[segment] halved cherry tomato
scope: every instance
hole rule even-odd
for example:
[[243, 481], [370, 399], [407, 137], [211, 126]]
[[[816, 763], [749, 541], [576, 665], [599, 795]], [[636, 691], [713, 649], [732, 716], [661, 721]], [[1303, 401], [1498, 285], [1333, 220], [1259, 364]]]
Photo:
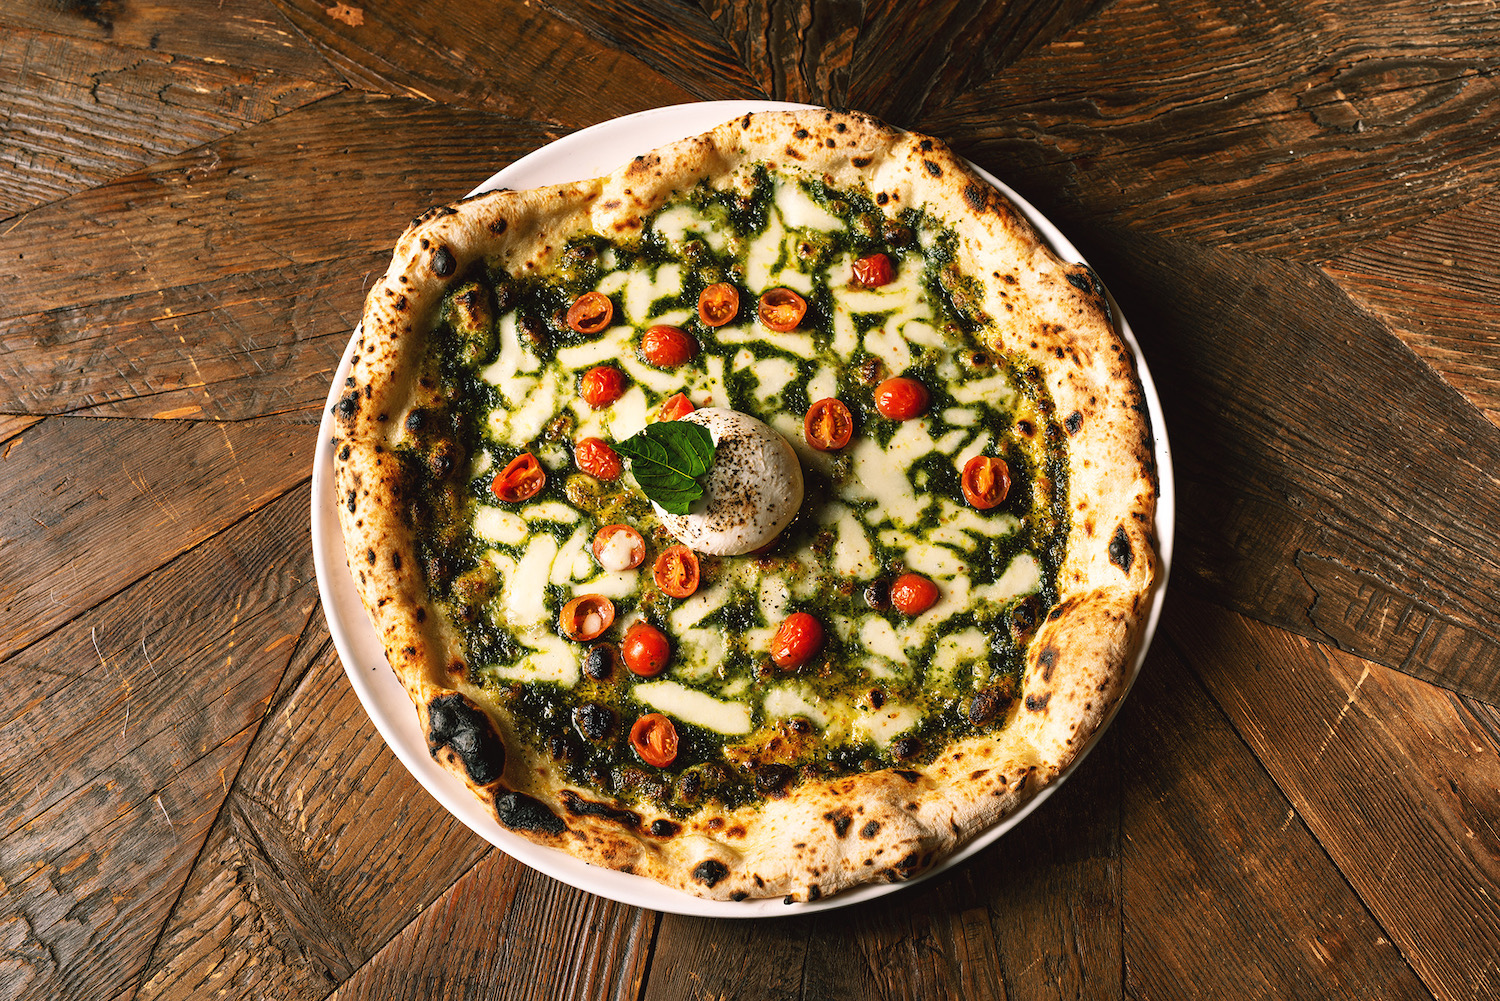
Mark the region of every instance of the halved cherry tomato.
[[762, 323], [771, 330], [782, 332], [794, 330], [801, 322], [807, 310], [806, 300], [794, 291], [784, 287], [769, 290], [760, 297], [758, 305], [758, 315]]
[[632, 726], [629, 739], [633, 748], [644, 762], [655, 767], [664, 768], [675, 762], [678, 749], [678, 736], [674, 725], [668, 717], [658, 713], [652, 713], [639, 717]]
[[608, 406], [620, 398], [624, 393], [627, 383], [625, 375], [618, 369], [612, 366], [597, 366], [586, 372], [580, 381], [580, 395], [594, 410]]
[[591, 334], [600, 332], [608, 326], [613, 316], [613, 304], [608, 297], [598, 291], [591, 291], [583, 294], [571, 305], [566, 314], [566, 322], [571, 329], [578, 333]]
[[640, 341], [640, 354], [652, 365], [665, 370], [678, 367], [696, 355], [699, 347], [695, 338], [681, 328], [663, 325], [647, 328]]
[[739, 292], [732, 284], [721, 282], [706, 287], [700, 294], [698, 302], [699, 317], [705, 325], [716, 328], [732, 321], [738, 313], [739, 305]]
[[600, 479], [611, 481], [618, 479], [623, 474], [623, 463], [619, 456], [611, 446], [598, 437], [587, 437], [576, 442], [574, 448], [575, 462], [581, 470]]
[[962, 492], [970, 505], [981, 510], [988, 510], [1001, 504], [1007, 496], [1010, 484], [1009, 468], [1003, 459], [992, 456], [979, 455], [972, 458], [965, 464], [961, 477]]
[[897, 577], [890, 587], [890, 601], [901, 613], [913, 616], [925, 611], [935, 604], [939, 596], [939, 591], [935, 583], [925, 576], [914, 573], [906, 573]]
[[698, 588], [700, 577], [699, 561], [695, 553], [686, 546], [678, 544], [665, 549], [656, 559], [653, 570], [654, 582], [663, 592], [673, 597], [684, 598], [691, 596]]
[[877, 410], [887, 418], [904, 421], [919, 416], [926, 411], [930, 400], [930, 395], [926, 387], [918, 380], [906, 377], [894, 377], [885, 380], [876, 387], [874, 398]]
[[882, 286], [892, 281], [894, 277], [894, 268], [888, 256], [882, 252], [857, 259], [852, 266], [853, 280], [856, 284], [871, 288]]
[[812, 404], [805, 416], [804, 431], [807, 444], [820, 451], [839, 450], [849, 443], [853, 430], [852, 416], [847, 406], [836, 398], [825, 398]]
[[503, 502], [514, 503], [529, 499], [541, 491], [546, 481], [546, 473], [534, 456], [527, 452], [516, 457], [493, 478], [491, 489], [495, 496]]
[[565, 605], [559, 614], [559, 628], [563, 636], [571, 640], [586, 642], [597, 638], [612, 625], [615, 617], [615, 606], [609, 598], [596, 594], [588, 594], [574, 598]]
[[795, 668], [807, 662], [821, 649], [824, 639], [824, 630], [818, 619], [805, 612], [794, 612], [783, 621], [773, 639], [771, 652], [772, 660], [781, 668]]
[[643, 563], [646, 553], [646, 546], [642, 534], [634, 528], [623, 524], [612, 524], [599, 529], [593, 540], [592, 549], [597, 561], [606, 571], [621, 572], [638, 567]]
[[664, 671], [671, 654], [670, 643], [661, 631], [646, 621], [637, 621], [626, 632], [621, 645], [621, 655], [630, 671], [640, 677], [653, 677]]
[[695, 407], [685, 394], [679, 393], [667, 399], [660, 407], [658, 413], [658, 419], [662, 421], [678, 420], [690, 413], [694, 412]]

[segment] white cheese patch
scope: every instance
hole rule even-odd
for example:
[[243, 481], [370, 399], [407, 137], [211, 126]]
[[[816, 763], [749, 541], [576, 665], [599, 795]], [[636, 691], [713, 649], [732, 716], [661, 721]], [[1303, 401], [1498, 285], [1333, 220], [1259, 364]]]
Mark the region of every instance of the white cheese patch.
[[502, 594], [506, 617], [512, 624], [533, 624], [543, 621], [547, 615], [544, 603], [545, 593], [539, 582], [546, 580], [558, 552], [558, 544], [550, 534], [538, 534], [531, 538], [514, 572], [506, 576]]
[[581, 516], [578, 510], [560, 501], [543, 501], [523, 507], [519, 513], [527, 522], [532, 523], [539, 521], [549, 521], [567, 524], [572, 524], [578, 522]]
[[757, 597], [759, 606], [762, 615], [767, 622], [778, 626], [787, 615], [791, 597], [787, 581], [778, 575], [767, 575], [760, 580]]
[[[746, 258], [745, 280], [752, 297], [757, 297], [766, 290], [778, 286], [773, 279], [782, 252], [786, 231], [779, 218], [773, 214], [762, 232], [751, 240]], [[746, 304], [753, 311], [754, 299]]]
[[682, 267], [675, 263], [665, 263], [656, 268], [654, 273], [644, 268], [632, 271], [624, 289], [623, 304], [627, 318], [634, 324], [643, 325], [652, 318], [651, 311], [652, 304], [660, 297], [677, 295], [682, 291]]
[[890, 622], [883, 618], [871, 615], [863, 617], [859, 629], [859, 640], [867, 651], [894, 663], [906, 663], [905, 645]]
[[978, 455], [982, 454], [985, 448], [990, 443], [990, 436], [988, 432], [981, 432], [976, 438], [961, 450], [954, 458], [954, 465], [960, 474], [969, 460]]
[[786, 227], [794, 229], [810, 229], [828, 232], [845, 229], [844, 222], [821, 206], [795, 181], [777, 178], [775, 184], [774, 199], [777, 211]]
[[772, 398], [779, 395], [798, 374], [799, 370], [797, 365], [785, 358], [772, 356], [757, 360], [750, 370], [758, 382], [753, 394], [763, 404]]
[[699, 213], [691, 204], [683, 204], [661, 211], [654, 221], [654, 228], [674, 250], [680, 250], [690, 240], [696, 238], [701, 239], [718, 253], [723, 253], [727, 248], [726, 228], [718, 225]]
[[524, 518], [514, 512], [487, 505], [478, 505], [474, 513], [473, 528], [476, 536], [487, 541], [509, 545], [518, 545], [524, 541], [528, 533], [528, 526]]
[[921, 715], [916, 708], [904, 705], [888, 704], [878, 712], [859, 715], [855, 717], [852, 728], [855, 735], [867, 739], [882, 748], [888, 747], [894, 738], [910, 729], [920, 721]]
[[659, 680], [637, 684], [631, 692], [636, 699], [661, 712], [685, 722], [728, 735], [736, 735], [750, 732], [752, 725], [752, 712], [750, 706], [740, 702], [720, 700], [672, 681]]
[[826, 727], [829, 720], [829, 714], [813, 700], [818, 698], [800, 686], [788, 685], [770, 687], [762, 700], [762, 709], [768, 719], [785, 719], [799, 716], [809, 720], [821, 728]]
[[561, 586], [567, 585], [575, 578], [575, 569], [582, 563], [583, 573], [576, 576], [587, 577], [592, 569], [592, 561], [585, 555], [589, 544], [589, 532], [587, 528], [580, 528], [563, 544], [553, 562], [547, 581], [554, 585]]
[[958, 384], [950, 388], [951, 394], [956, 401], [962, 404], [970, 404], [987, 402], [994, 406], [1002, 408], [1012, 406], [1015, 401], [1015, 390], [1006, 374], [1002, 370], [994, 375]]
[[807, 384], [807, 394], [809, 402], [814, 402], [827, 398], [837, 398], [838, 385], [835, 371], [829, 366], [821, 365]]
[[[731, 324], [717, 329], [716, 336], [722, 344], [763, 344], [780, 350], [795, 357], [802, 357], [812, 354], [814, 347], [811, 334], [804, 330], [795, 330], [788, 332], [771, 331], [760, 326], [757, 322], [752, 329]], [[750, 364], [741, 365], [737, 353], [734, 368], [738, 370]]]
[[971, 433], [968, 429], [957, 428], [945, 434], [935, 442], [935, 448], [939, 451], [950, 455], [964, 443]]
[[878, 573], [880, 566], [864, 525], [855, 512], [845, 505], [837, 502], [829, 502], [818, 515], [821, 523], [836, 525], [837, 537], [833, 552], [833, 568], [838, 574], [858, 578], [870, 578]]
[[1040, 567], [1031, 553], [1021, 553], [1015, 557], [1002, 575], [994, 584], [977, 586], [972, 589], [976, 599], [1004, 603], [1023, 595], [1034, 593], [1040, 589], [1041, 583]]
[[638, 569], [614, 573], [601, 573], [572, 585], [572, 592], [575, 596], [585, 594], [597, 594], [613, 599], [622, 599], [635, 595], [640, 586], [640, 578]]
[[906, 549], [905, 557], [908, 568], [933, 578], [950, 578], [966, 572], [969, 566], [963, 555], [943, 545], [918, 541]]
[[529, 651], [514, 664], [495, 666], [494, 672], [499, 678], [528, 682], [553, 682], [569, 687], [576, 685], [581, 677], [579, 648], [544, 629], [518, 633], [517, 638]]

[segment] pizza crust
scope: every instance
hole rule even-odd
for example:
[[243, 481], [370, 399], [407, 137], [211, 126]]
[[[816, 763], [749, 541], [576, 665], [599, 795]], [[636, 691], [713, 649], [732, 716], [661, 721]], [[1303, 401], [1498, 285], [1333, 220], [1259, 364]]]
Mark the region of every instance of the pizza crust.
[[[350, 569], [389, 661], [413, 699], [435, 760], [465, 781], [507, 829], [593, 863], [638, 874], [691, 893], [719, 899], [776, 896], [809, 901], [859, 883], [911, 878], [1020, 806], [1068, 767], [1121, 699], [1155, 575], [1152, 523], [1156, 494], [1151, 431], [1131, 352], [1113, 328], [1102, 286], [1085, 266], [1060, 263], [1013, 206], [936, 140], [892, 129], [862, 115], [803, 111], [749, 115], [634, 160], [606, 178], [533, 190], [493, 192], [424, 214], [402, 235], [388, 271], [370, 292], [348, 382], [338, 404], [335, 477]], [[1060, 599], [1031, 642], [1023, 684], [1003, 731], [950, 746], [932, 764], [798, 784], [786, 795], [735, 811], [705, 809], [682, 822], [620, 808], [567, 785], [548, 760], [534, 760], [504, 733], [467, 682], [463, 646], [429, 598], [416, 553], [408, 487], [395, 453], [409, 412], [433, 396], [435, 379], [422, 369], [426, 330], [453, 279], [482, 257], [497, 259], [513, 273], [543, 268], [572, 235], [592, 231], [625, 241], [640, 233], [643, 219], [677, 191], [705, 179], [733, 179], [759, 161], [821, 177], [833, 187], [867, 187], [890, 216], [911, 205], [936, 214], [959, 234], [961, 270], [981, 280], [996, 349], [1028, 356], [1042, 375], [1068, 440], [1071, 528], [1058, 580]]]

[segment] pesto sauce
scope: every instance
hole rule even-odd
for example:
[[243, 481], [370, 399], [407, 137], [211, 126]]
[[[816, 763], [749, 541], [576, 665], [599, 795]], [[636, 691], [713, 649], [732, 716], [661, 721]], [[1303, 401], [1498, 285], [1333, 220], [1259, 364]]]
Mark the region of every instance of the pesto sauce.
[[[799, 416], [809, 407], [807, 384], [822, 366], [834, 366], [838, 396], [850, 407], [856, 433], [887, 447], [901, 426], [877, 413], [866, 369], [874, 357], [861, 348], [845, 359], [831, 356], [835, 299], [823, 269], [843, 255], [888, 254], [898, 270], [917, 268], [933, 326], [948, 337], [944, 350], [911, 343], [911, 365], [901, 374], [920, 379], [932, 394], [927, 415], [935, 441], [959, 429], [990, 436], [989, 453], [1004, 456], [1011, 473], [1011, 493], [989, 516], [1014, 515], [1021, 527], [1010, 535], [975, 537], [966, 564], [974, 585], [994, 584], [1022, 551], [1032, 553], [1041, 565], [1041, 589], [1000, 607], [959, 612], [917, 648], [906, 649], [910, 676], [873, 683], [855, 664], [864, 647], [827, 627], [825, 651], [797, 679], [812, 695], [833, 697], [878, 687], [888, 700], [919, 707], [922, 721], [885, 749], [863, 739], [823, 745], [786, 763], [785, 782], [929, 760], [952, 738], [1001, 728], [1009, 714], [979, 719], [972, 675], [949, 688], [929, 689], [922, 683], [942, 636], [975, 626], [987, 636], [985, 693], [1007, 703], [1019, 691], [1029, 633], [1055, 601], [1067, 534], [1067, 466], [1062, 434], [1039, 373], [995, 353], [976, 336], [987, 320], [975, 307], [977, 284], [954, 267], [955, 234], [914, 209], [888, 221], [865, 192], [832, 190], [816, 179], [802, 184], [806, 195], [845, 224], [836, 232], [799, 234], [782, 245], [779, 263], [809, 275], [808, 312], [799, 330], [811, 334], [812, 353], [792, 353], [768, 341], [730, 342], [695, 318], [698, 294], [709, 284], [728, 280], [740, 290], [741, 322], [754, 311], [757, 291], [746, 287], [745, 248], [771, 224], [776, 181], [761, 167], [749, 195], [698, 185], [664, 210], [685, 202], [732, 238], [723, 252], [699, 238], [675, 248], [650, 222], [635, 244], [613, 245], [598, 236], [572, 242], [546, 273], [519, 277], [483, 267], [461, 277], [485, 288], [496, 316], [513, 311], [527, 349], [546, 365], [559, 350], [593, 340], [566, 326], [567, 307], [611, 271], [681, 265], [681, 290], [653, 300], [650, 315], [686, 309], [701, 355], [725, 358], [724, 387], [731, 407], [768, 421], [778, 409]], [[516, 662], [525, 650], [496, 612], [497, 590], [484, 555], [492, 549], [519, 558], [523, 547], [483, 541], [467, 526], [477, 503], [492, 503], [490, 481], [515, 456], [572, 441], [572, 418], [565, 408], [538, 437], [526, 442], [498, 442], [485, 432], [485, 415], [502, 402], [497, 389], [478, 375], [498, 349], [473, 361], [473, 337], [459, 334], [452, 304], [445, 304], [430, 342], [447, 408], [444, 417], [465, 456], [489, 452], [490, 470], [458, 491], [440, 478], [417, 476], [414, 516], [435, 528], [418, 545], [432, 592], [447, 607], [469, 650], [471, 682], [484, 687], [524, 726], [513, 735], [558, 761], [568, 780], [628, 802], [644, 801], [682, 816], [708, 798], [731, 807], [763, 797], [765, 773], [726, 762], [725, 749], [748, 743], [677, 719], [679, 757], [666, 770], [641, 766], [628, 746], [629, 723], [643, 709], [628, 693], [635, 679], [617, 661], [608, 680], [585, 679], [576, 687], [500, 680], [488, 668]], [[906, 619], [896, 610], [873, 611], [863, 595], [870, 580], [845, 578], [829, 569], [836, 542], [831, 527], [801, 516], [785, 533], [776, 553], [814, 553], [812, 591], [788, 603], [786, 611], [807, 610], [827, 626], [834, 616], [883, 618], [898, 629]], [[965, 356], [965, 373], [1006, 373], [1027, 418], [1018, 421], [1008, 408], [968, 405], [979, 416], [967, 429], [947, 422], [944, 412], [960, 405], [939, 371], [953, 352]], [[737, 641], [747, 630], [771, 628], [753, 594], [742, 588], [701, 621]], [[952, 457], [934, 450], [906, 470], [914, 490], [962, 499]], [[780, 680], [763, 654], [729, 641], [714, 679]], [[634, 610], [671, 635], [670, 612], [681, 603], [649, 590], [616, 600], [617, 619]], [[808, 497], [830, 496], [854, 477], [848, 456], [834, 457], [831, 475], [804, 468]], [[608, 708], [615, 722], [608, 737], [596, 740], [580, 730], [572, 714], [583, 701]], [[905, 566], [905, 550], [882, 542], [877, 524], [870, 544], [887, 582]], [[776, 358], [796, 371], [779, 391], [761, 396], [756, 369]], [[892, 321], [892, 311], [853, 313], [857, 344]], [[571, 503], [566, 470], [550, 472], [537, 501]], [[415, 433], [401, 457], [419, 471], [431, 465], [429, 440]], [[655, 521], [645, 500], [634, 496], [619, 505], [644, 532]], [[545, 588], [550, 630], [571, 591], [549, 583]], [[532, 526], [564, 544], [577, 526], [554, 522]], [[939, 527], [938, 507], [932, 504], [915, 528], [919, 535]], [[702, 558], [705, 581], [722, 571], [721, 559]], [[653, 409], [670, 394], [651, 390], [646, 394]], [[754, 725], [771, 725], [757, 702]], [[752, 363], [736, 368], [731, 362], [743, 352]], [[611, 296], [617, 315], [623, 315], [622, 296]], [[871, 503], [850, 504], [868, 516]]]

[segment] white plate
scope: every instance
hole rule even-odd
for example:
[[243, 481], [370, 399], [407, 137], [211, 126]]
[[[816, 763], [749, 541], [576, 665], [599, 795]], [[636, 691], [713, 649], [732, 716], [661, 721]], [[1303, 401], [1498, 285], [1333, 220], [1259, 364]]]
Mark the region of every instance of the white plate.
[[[353, 688], [387, 744], [418, 781], [454, 816], [501, 850], [533, 868], [573, 886], [627, 904], [679, 914], [725, 917], [775, 916], [842, 907], [896, 891], [942, 873], [987, 847], [1041, 805], [1082, 760], [1083, 754], [1058, 778], [1017, 812], [980, 835], [952, 857], [907, 883], [865, 885], [810, 903], [784, 904], [780, 898], [729, 902], [702, 899], [635, 876], [589, 865], [561, 852], [536, 845], [504, 829], [462, 783], [432, 760], [408, 695], [388, 665], [348, 572], [335, 504], [332, 464], [332, 407], [338, 401], [358, 334], [356, 329], [333, 380], [321, 425], [312, 478], [312, 542], [321, 598], [331, 634]], [[480, 185], [474, 194], [500, 187], [523, 188], [605, 175], [630, 158], [676, 140], [706, 131], [745, 112], [807, 107], [775, 102], [725, 101], [657, 108], [595, 125], [554, 142], [518, 160]], [[1159, 575], [1141, 647], [1131, 667], [1131, 682], [1139, 670], [1159, 618], [1172, 551], [1175, 503], [1172, 469], [1158, 396], [1129, 326], [1111, 299], [1118, 325], [1134, 351], [1156, 438], [1156, 457], [1162, 491], [1155, 522], [1160, 560]], [[977, 171], [1014, 201], [1061, 256], [1070, 261], [1083, 261], [1071, 243], [1034, 208], [987, 172]]]

